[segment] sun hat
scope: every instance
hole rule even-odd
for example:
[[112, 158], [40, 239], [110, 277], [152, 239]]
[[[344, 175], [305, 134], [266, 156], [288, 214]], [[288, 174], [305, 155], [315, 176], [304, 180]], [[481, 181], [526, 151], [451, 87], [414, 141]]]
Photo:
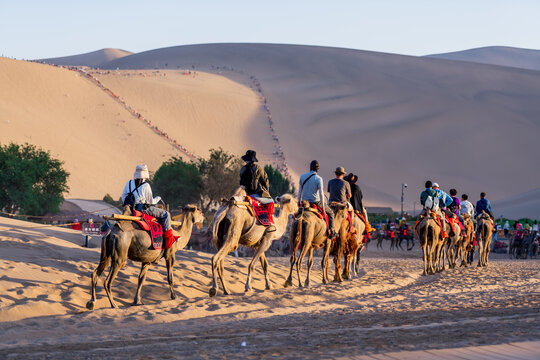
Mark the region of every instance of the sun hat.
[[256, 152], [253, 150], [247, 150], [245, 155], [241, 157], [242, 159], [243, 160], [247, 162], [258, 162], [257, 158], [256, 157]]
[[146, 164], [136, 165], [136, 169], [133, 176], [135, 180], [136, 179], [149, 179], [149, 173], [148, 168]]
[[439, 185], [439, 184], [435, 182], [435, 183], [432, 184], [432, 187], [437, 187], [438, 189]]
[[335, 171], [335, 172], [337, 175], [344, 174], [345, 174], [345, 169], [342, 167], [337, 167]]

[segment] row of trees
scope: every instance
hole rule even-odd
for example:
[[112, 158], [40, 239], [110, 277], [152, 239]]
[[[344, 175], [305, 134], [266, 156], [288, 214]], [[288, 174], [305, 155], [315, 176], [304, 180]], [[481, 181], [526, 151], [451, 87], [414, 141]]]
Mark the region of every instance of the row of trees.
[[[12, 143], [6, 146], [0, 145], [0, 210], [9, 213], [18, 213], [37, 216], [58, 212], [60, 204], [65, 200], [63, 196], [68, 190], [67, 182], [69, 173], [63, 169], [63, 162], [52, 157], [50, 153], [29, 144], [20, 145]], [[221, 197], [230, 196], [239, 185], [239, 172], [242, 165], [241, 159], [219, 148], [210, 150], [210, 156], [197, 163], [184, 161], [180, 158], [173, 158], [163, 163], [153, 176], [151, 180], [154, 191], [167, 201], [172, 209], [191, 203], [196, 203], [205, 211], [219, 204]], [[268, 165], [264, 167], [270, 179], [270, 193], [274, 197], [293, 190], [289, 181], [276, 169]], [[107, 193], [104, 200], [119, 206]]]
[[[158, 194], [168, 202], [171, 209], [190, 203], [197, 203], [204, 212], [219, 205], [221, 198], [231, 196], [239, 185], [239, 174], [242, 163], [241, 159], [219, 148], [210, 150], [210, 156], [206, 159], [202, 159], [197, 163], [184, 161], [180, 158], [173, 158], [163, 163], [153, 176], [151, 180], [154, 193]], [[270, 182], [270, 192], [273, 197], [294, 191], [289, 180], [284, 177], [278, 170], [267, 164], [265, 168]]]
[[63, 194], [68, 191], [67, 181], [69, 173], [62, 168], [63, 162], [51, 157], [50, 153], [44, 151], [29, 144], [20, 145], [12, 143], [4, 146], [0, 144], [0, 210], [10, 213], [19, 213], [37, 216], [60, 211], [59, 207], [64, 199]]

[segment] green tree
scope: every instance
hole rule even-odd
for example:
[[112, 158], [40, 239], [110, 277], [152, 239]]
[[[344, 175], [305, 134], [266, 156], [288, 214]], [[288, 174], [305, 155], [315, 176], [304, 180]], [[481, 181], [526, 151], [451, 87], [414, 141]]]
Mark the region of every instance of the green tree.
[[211, 207], [219, 205], [221, 197], [230, 197], [239, 186], [239, 174], [242, 164], [241, 159], [225, 151], [221, 147], [218, 149], [211, 149], [209, 158], [200, 160], [199, 169], [202, 176], [204, 185], [201, 200], [201, 207], [204, 213]]
[[294, 193], [294, 187], [291, 186], [290, 180], [283, 176], [283, 174], [277, 169], [270, 165], [265, 165], [264, 169], [268, 175], [269, 183], [269, 192], [273, 198], [280, 196], [286, 193]]
[[20, 145], [12, 143], [6, 146], [0, 145], [0, 209], [4, 209], [10, 212], [19, 212], [25, 214], [38, 216], [59, 211], [59, 207], [64, 199], [63, 194], [68, 191], [67, 181], [69, 173], [63, 169], [61, 161], [52, 158], [50, 153], [29, 144]]
[[159, 195], [170, 205], [171, 209], [191, 203], [196, 203], [200, 202], [203, 185], [202, 177], [196, 164], [192, 162], [186, 162], [181, 159], [175, 157], [163, 163], [154, 175], [151, 181], [155, 194]]

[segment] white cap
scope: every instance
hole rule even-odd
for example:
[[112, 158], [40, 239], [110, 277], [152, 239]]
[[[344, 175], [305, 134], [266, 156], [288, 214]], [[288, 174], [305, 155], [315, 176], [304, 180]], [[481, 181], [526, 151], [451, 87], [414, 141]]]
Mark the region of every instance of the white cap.
[[439, 184], [435, 182], [435, 183], [432, 184], [432, 187], [439, 187]]
[[146, 164], [140, 164], [142, 165], [137, 165], [133, 176], [135, 180], [136, 179], [148, 179], [149, 177], [149, 173], [148, 168]]

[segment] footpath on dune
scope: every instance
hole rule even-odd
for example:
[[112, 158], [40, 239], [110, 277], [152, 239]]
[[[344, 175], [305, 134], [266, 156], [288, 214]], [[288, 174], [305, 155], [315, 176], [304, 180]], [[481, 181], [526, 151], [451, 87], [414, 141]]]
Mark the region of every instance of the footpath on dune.
[[419, 252], [391, 254], [368, 249], [362, 258], [360, 278], [339, 284], [320, 285], [320, 266], [314, 266], [313, 288], [282, 288], [289, 269], [287, 258], [269, 258], [271, 277], [275, 290], [264, 291], [264, 279], [258, 266], [253, 281], [254, 293], [243, 294], [248, 259], [228, 257], [224, 266], [233, 295], [209, 298], [211, 254], [179, 250], [175, 269], [177, 300], [169, 300], [165, 268], [162, 263], [151, 266], [142, 294], [143, 306], [131, 307], [140, 264], [128, 263], [113, 284], [113, 293], [121, 308], [110, 309], [100, 280], [98, 284], [98, 299], [95, 311], [87, 311], [84, 306], [89, 297], [90, 274], [98, 262], [99, 248], [80, 248], [81, 235], [71, 230], [54, 228], [35, 228], [33, 224], [0, 217], [0, 331], [1, 337], [0, 356], [38, 357], [46, 353], [71, 358], [134, 356], [164, 356], [168, 354], [214, 358], [239, 352], [247, 358], [263, 358], [271, 356], [298, 358], [297, 347], [303, 348], [302, 356], [339, 357], [346, 348], [348, 353], [367, 353], [505, 343], [516, 341], [534, 340], [539, 330], [539, 312], [540, 261], [492, 260], [488, 269], [462, 268], [427, 277], [420, 276], [422, 265]]

